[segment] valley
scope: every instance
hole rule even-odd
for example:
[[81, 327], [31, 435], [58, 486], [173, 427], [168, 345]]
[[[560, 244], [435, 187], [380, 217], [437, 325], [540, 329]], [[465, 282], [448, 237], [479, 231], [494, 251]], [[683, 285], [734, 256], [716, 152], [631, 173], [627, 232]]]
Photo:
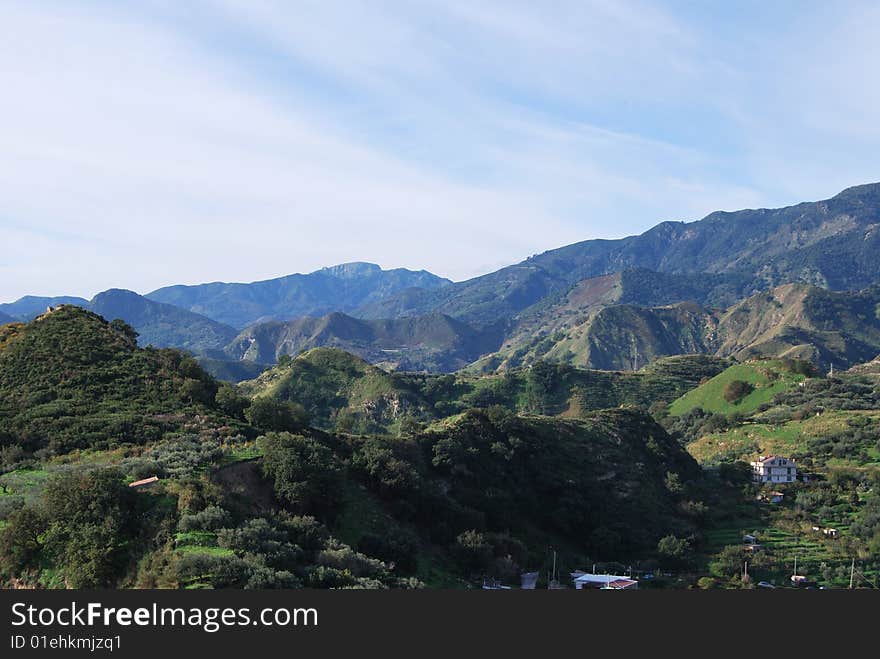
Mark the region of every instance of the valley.
[[[258, 282], [170, 286], [145, 294], [112, 288], [91, 298], [28, 296], [0, 305], [0, 584], [44, 588], [472, 588], [487, 580], [515, 585], [523, 573], [539, 572], [538, 585], [546, 588], [551, 556], [568, 572], [594, 564], [611, 573], [640, 577], [640, 588], [718, 588], [790, 587], [793, 559], [816, 587], [878, 587], [880, 568], [880, 277], [877, 257], [880, 184], [851, 187], [830, 199], [782, 208], [713, 213], [698, 222], [665, 222], [636, 237], [571, 244], [467, 281], [453, 282], [430, 273], [357, 262]], [[756, 483], [752, 464], [764, 455], [792, 459], [799, 477], [783, 483]]]

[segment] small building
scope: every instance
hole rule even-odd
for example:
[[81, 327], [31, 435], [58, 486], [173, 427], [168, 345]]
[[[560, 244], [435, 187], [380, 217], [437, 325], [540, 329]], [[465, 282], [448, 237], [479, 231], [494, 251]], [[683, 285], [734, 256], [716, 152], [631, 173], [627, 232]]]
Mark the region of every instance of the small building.
[[837, 529], [831, 528], [826, 528], [822, 530], [823, 534], [827, 537], [834, 538], [838, 537], [838, 533]]
[[628, 576], [604, 574], [598, 574], [582, 573], [572, 579], [576, 590], [591, 589], [638, 589], [638, 581]]
[[539, 574], [538, 572], [531, 572], [527, 573], [521, 573], [521, 589], [535, 589], [537, 581]]
[[783, 457], [770, 455], [772, 456], [760, 456], [758, 460], [750, 463], [753, 471], [753, 478], [756, 482], [763, 483], [787, 483], [794, 482], [797, 477], [797, 470], [794, 460]]
[[794, 574], [789, 578], [793, 586], [800, 587], [813, 587], [817, 584], [815, 581], [811, 580], [805, 575]]
[[511, 590], [511, 586], [505, 585], [493, 578], [483, 578], [482, 589], [485, 590]]
[[150, 487], [159, 481], [159, 477], [154, 475], [154, 476], [144, 479], [133, 482], [128, 485], [131, 488], [140, 489]]
[[784, 497], [784, 493], [776, 491], [769, 493], [769, 502], [774, 504], [783, 502]]
[[751, 534], [747, 534], [743, 536], [743, 542], [746, 544], [756, 544], [757, 542], [757, 537]]

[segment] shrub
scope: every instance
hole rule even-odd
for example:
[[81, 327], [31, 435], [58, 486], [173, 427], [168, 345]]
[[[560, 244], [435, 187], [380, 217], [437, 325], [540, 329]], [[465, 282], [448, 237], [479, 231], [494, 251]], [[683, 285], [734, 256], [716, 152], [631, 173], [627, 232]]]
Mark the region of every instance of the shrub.
[[202, 511], [197, 513], [186, 514], [182, 516], [178, 524], [179, 531], [192, 531], [196, 530], [205, 531], [214, 531], [224, 527], [229, 524], [230, 518], [229, 513], [225, 510], [217, 506], [209, 506]]
[[257, 397], [245, 411], [245, 416], [248, 422], [263, 430], [281, 432], [285, 431], [294, 432], [307, 428], [309, 421], [308, 415], [302, 405], [288, 401], [279, 401], [266, 397]]
[[754, 391], [753, 385], [747, 382], [740, 380], [735, 380], [726, 384], [723, 389], [723, 395], [726, 401], [733, 404], [736, 404], [748, 395]]

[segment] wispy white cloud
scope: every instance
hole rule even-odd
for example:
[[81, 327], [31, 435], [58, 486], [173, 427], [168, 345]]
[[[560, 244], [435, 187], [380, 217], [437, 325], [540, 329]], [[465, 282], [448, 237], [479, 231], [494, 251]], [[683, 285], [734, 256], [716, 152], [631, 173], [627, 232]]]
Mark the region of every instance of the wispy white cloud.
[[604, 0], [547, 4], [520, 2], [272, 2], [268, 0], [207, 0], [197, 3], [5, 3], [0, 10], [0, 80], [6, 101], [0, 107], [0, 220], [5, 242], [0, 261], [0, 300], [31, 292], [89, 295], [112, 285], [146, 291], [167, 283], [259, 279], [356, 259], [429, 270], [461, 279], [571, 241], [636, 233], [663, 219], [695, 219], [714, 209], [777, 204], [830, 194], [837, 188], [871, 178], [880, 98], [866, 76], [880, 57], [870, 36], [880, 17], [856, 4], [811, 21], [793, 6], [783, 30], [732, 23], [727, 17], [666, 4]]

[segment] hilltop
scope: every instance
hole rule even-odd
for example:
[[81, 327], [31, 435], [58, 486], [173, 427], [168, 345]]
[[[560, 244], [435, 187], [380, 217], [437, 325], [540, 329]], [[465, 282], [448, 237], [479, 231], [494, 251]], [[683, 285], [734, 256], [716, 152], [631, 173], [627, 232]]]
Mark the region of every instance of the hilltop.
[[315, 425], [329, 429], [336, 428], [366, 432], [383, 431], [404, 416], [423, 416], [426, 412], [426, 402], [415, 389], [406, 385], [403, 378], [388, 373], [343, 350], [325, 348], [313, 348], [268, 370], [254, 380], [242, 382], [238, 389], [251, 398], [266, 396], [279, 400], [296, 402], [303, 405]]
[[6, 325], [0, 328], [0, 437], [4, 446], [15, 445], [29, 453], [62, 454], [77, 449], [109, 448], [155, 441], [188, 427], [196, 433], [212, 426], [226, 426], [229, 433], [237, 424], [219, 409], [214, 400], [218, 385], [193, 359], [177, 351], [138, 348], [134, 331], [119, 320], [111, 324], [96, 314], [71, 305], [64, 305], [25, 324]]
[[[237, 330], [198, 314], [174, 306], [153, 301], [134, 292], [122, 289], [110, 289], [96, 295], [90, 300], [72, 297], [43, 298], [27, 296], [14, 303], [0, 306], [14, 311], [17, 315], [13, 320], [28, 321], [43, 313], [49, 308], [64, 305], [76, 306], [93, 312], [107, 319], [121, 319], [134, 328], [138, 335], [138, 340], [141, 346], [170, 347], [180, 348], [198, 354], [208, 354], [221, 355], [222, 348], [237, 335]], [[13, 321], [3, 321], [3, 315], [0, 311], [0, 323]]]

